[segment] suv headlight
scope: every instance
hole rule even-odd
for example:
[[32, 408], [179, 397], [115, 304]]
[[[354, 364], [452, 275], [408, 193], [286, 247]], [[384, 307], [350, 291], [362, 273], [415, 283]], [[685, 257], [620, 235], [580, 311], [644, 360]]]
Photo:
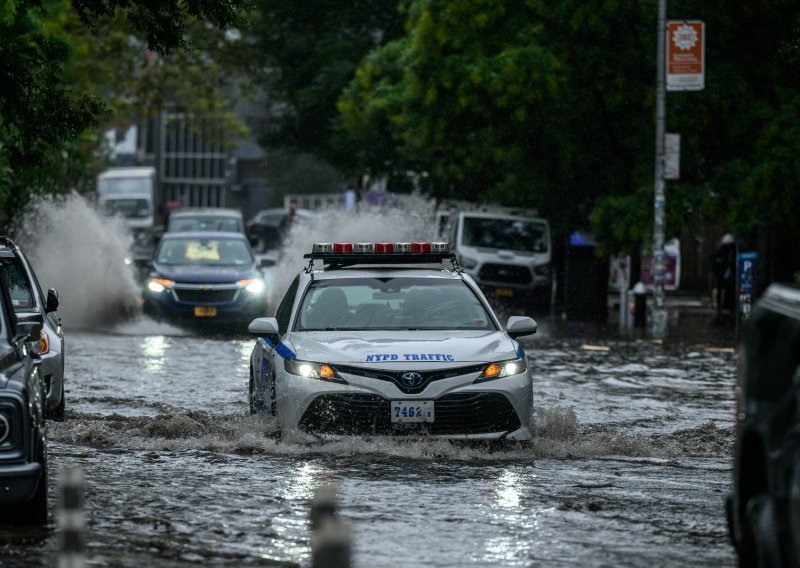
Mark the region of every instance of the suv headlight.
[[459, 263], [462, 267], [467, 269], [471, 269], [476, 267], [478, 263], [476, 259], [460, 255], [458, 256]]
[[259, 279], [248, 279], [244, 280], [241, 280], [238, 282], [240, 286], [244, 287], [246, 291], [255, 295], [261, 294], [265, 289], [265, 284], [263, 280]]
[[0, 412], [0, 444], [4, 443], [8, 438], [11, 432], [11, 423], [8, 417], [4, 413]]
[[40, 334], [40, 339], [36, 348], [34, 349], [38, 355], [43, 355], [48, 353], [50, 349], [50, 343], [49, 336], [44, 328]]
[[316, 363], [291, 359], [285, 359], [284, 364], [285, 370], [291, 374], [307, 378], [316, 379], [345, 384], [346, 383], [336, 372], [332, 367], [327, 364]]
[[481, 374], [475, 382], [479, 382], [496, 379], [519, 374], [527, 370], [525, 358], [519, 358], [517, 359], [491, 363], [486, 366]]
[[159, 278], [151, 278], [148, 283], [147, 288], [151, 291], [156, 293], [160, 293], [164, 291], [166, 287], [174, 285], [175, 282], [171, 280]]

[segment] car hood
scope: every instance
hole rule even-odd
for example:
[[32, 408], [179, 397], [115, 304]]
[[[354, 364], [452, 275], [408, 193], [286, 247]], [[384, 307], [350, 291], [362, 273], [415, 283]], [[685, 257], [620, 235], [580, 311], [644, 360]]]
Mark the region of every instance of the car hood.
[[253, 278], [259, 276], [253, 265], [239, 266], [178, 266], [155, 264], [154, 268], [157, 276], [182, 283], [231, 283], [242, 279]]
[[298, 359], [319, 362], [372, 365], [377, 364], [404, 367], [410, 364], [417, 368], [434, 367], [469, 362], [485, 362], [512, 359], [517, 356], [517, 345], [503, 331], [363, 331], [359, 332], [293, 332], [284, 337], [284, 343]]

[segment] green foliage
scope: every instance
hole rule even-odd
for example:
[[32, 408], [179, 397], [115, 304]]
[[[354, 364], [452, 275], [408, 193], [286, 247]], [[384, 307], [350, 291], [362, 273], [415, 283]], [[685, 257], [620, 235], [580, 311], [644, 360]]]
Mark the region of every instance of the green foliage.
[[[234, 83], [241, 88], [241, 82], [231, 69], [252, 51], [235, 47], [217, 28], [233, 24], [241, 9], [241, 2], [172, 1], [168, 2], [93, 1], [70, 4], [65, 0], [22, 2], [2, 0], [0, 4], [0, 125], [0, 222], [10, 223], [37, 192], [57, 193], [91, 187], [96, 172], [103, 164], [96, 132], [101, 122], [116, 121], [125, 123], [180, 100], [178, 109], [193, 115], [216, 116], [233, 132], [243, 134], [243, 128], [230, 111], [231, 102], [226, 93]], [[185, 48], [166, 57], [151, 50], [169, 52], [180, 46]], [[147, 41], [136, 40], [137, 34], [145, 34]]]
[[342, 91], [351, 80], [360, 61], [372, 50], [401, 35], [403, 19], [397, 9], [398, 0], [356, 0], [349, 2], [326, 0], [311, 3], [294, 0], [256, 0], [258, 16], [252, 27], [263, 67], [260, 79], [274, 102], [277, 111], [269, 132], [264, 141], [267, 145], [285, 150], [313, 153], [345, 169], [353, 169], [356, 164], [355, 156], [359, 151], [348, 137], [339, 136], [333, 131], [337, 113], [336, 102]]

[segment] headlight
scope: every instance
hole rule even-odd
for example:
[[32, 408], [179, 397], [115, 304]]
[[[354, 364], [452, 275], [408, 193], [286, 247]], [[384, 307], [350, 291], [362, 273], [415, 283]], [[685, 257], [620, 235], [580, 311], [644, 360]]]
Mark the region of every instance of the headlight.
[[477, 382], [501, 378], [519, 374], [527, 370], [525, 358], [513, 359], [515, 360], [491, 363], [486, 366], [481, 374], [476, 381]]
[[37, 351], [39, 355], [43, 355], [49, 352], [50, 348], [50, 344], [49, 337], [46, 331], [43, 329], [40, 334], [40, 338], [38, 346], [38, 351]]
[[10, 422], [4, 413], [0, 413], [0, 444], [6, 441], [10, 434], [11, 430]]
[[174, 285], [174, 281], [166, 279], [158, 278], [152, 278], [148, 283], [147, 288], [151, 291], [156, 293], [160, 293], [164, 291], [166, 287]]
[[467, 257], [463, 256], [459, 256], [459, 264], [463, 267], [469, 269], [476, 267], [478, 263], [477, 260]]
[[246, 280], [241, 280], [237, 283], [245, 288], [248, 292], [258, 295], [264, 291], [265, 287], [264, 281], [260, 279], [248, 279]]
[[307, 378], [323, 380], [333, 382], [346, 384], [346, 381], [340, 378], [334, 369], [330, 366], [326, 364], [315, 363], [290, 359], [285, 359], [284, 367], [287, 372], [291, 374]]

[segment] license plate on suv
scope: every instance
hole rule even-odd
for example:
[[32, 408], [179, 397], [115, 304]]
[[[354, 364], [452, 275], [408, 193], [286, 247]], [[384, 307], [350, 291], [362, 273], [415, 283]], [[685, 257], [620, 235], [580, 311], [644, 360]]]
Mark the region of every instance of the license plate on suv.
[[393, 400], [391, 403], [391, 422], [396, 423], [419, 423], [434, 422], [434, 401], [406, 400], [407, 401]]
[[213, 317], [217, 316], [217, 306], [196, 306], [194, 309], [194, 315], [197, 317]]

